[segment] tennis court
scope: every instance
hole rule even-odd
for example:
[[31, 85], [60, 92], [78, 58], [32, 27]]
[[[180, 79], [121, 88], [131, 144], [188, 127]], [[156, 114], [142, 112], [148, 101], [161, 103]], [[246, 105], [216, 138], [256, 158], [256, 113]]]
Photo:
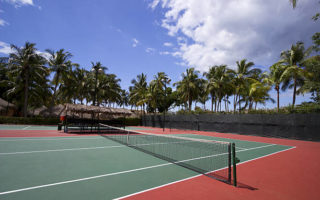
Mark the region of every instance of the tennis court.
[[[191, 179], [202, 175], [173, 163], [158, 158], [121, 144], [102, 136], [96, 135], [70, 136], [66, 134], [62, 137], [7, 137], [7, 133], [5, 137], [0, 137], [0, 199], [112, 199], [125, 197], [137, 193], [173, 183], [177, 183], [182, 180]], [[218, 141], [235, 142], [237, 156], [240, 160], [239, 166], [243, 163], [277, 153], [295, 148], [294, 146], [281, 145], [270, 143], [256, 142], [241, 140], [192, 134], [179, 134], [179, 137], [195, 138]], [[25, 128], [27, 126], [0, 126], [2, 130], [8, 130], [25, 131], [26, 129], [38, 131], [43, 128], [44, 132], [48, 130], [56, 129], [56, 127], [44, 126], [32, 126]], [[153, 129], [144, 130], [144, 128], [132, 127], [130, 129], [149, 131]], [[204, 177], [213, 182], [220, 182], [208, 177]], [[228, 185], [231, 191], [237, 189], [231, 185]]]

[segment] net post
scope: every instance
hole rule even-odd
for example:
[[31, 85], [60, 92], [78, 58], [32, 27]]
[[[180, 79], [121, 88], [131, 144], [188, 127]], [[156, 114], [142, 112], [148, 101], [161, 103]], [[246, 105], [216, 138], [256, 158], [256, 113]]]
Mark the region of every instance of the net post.
[[233, 169], [233, 185], [236, 186], [237, 186], [237, 182], [236, 167], [236, 154], [235, 147], [235, 143], [232, 143], [232, 153]]
[[231, 160], [232, 154], [231, 147], [232, 149], [231, 145], [232, 146], [230, 142], [228, 145], [228, 181], [231, 185], [231, 166], [232, 158]]

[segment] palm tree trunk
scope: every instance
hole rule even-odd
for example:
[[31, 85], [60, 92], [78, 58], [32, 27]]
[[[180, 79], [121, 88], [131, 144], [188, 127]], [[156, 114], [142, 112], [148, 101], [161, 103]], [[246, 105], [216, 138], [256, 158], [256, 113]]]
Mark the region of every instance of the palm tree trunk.
[[294, 87], [293, 96], [293, 100], [292, 107], [296, 106], [295, 105], [296, 95], [296, 78], [294, 78]]
[[238, 98], [239, 98], [238, 105], [239, 103], [238, 107], [239, 105], [239, 114], [241, 111], [241, 107], [240, 96], [240, 94]]
[[228, 95], [227, 97], [227, 103], [226, 101], [227, 105], [227, 112], [229, 112], [229, 99], [228, 101], [229, 97]]
[[211, 96], [211, 112], [213, 112], [213, 107], [214, 99], [212, 95]]
[[217, 100], [215, 99], [214, 103], [215, 107], [214, 112], [217, 112]]
[[224, 98], [225, 104], [225, 112], [227, 112], [227, 102], [226, 97]]
[[58, 82], [60, 74], [58, 72], [56, 78], [56, 83], [54, 89], [54, 90], [51, 102], [49, 111], [51, 116], [52, 112], [52, 111], [54, 104], [56, 93], [57, 88], [58, 84]]
[[278, 85], [276, 89], [277, 91], [277, 112], [279, 112], [279, 90]]
[[23, 113], [24, 117], [27, 117], [27, 113], [28, 101], [28, 95], [29, 79], [29, 70], [27, 69], [25, 73], [25, 81], [24, 96], [24, 106]]
[[253, 100], [250, 100], [249, 103], [249, 111], [252, 110], [253, 104]]
[[237, 93], [235, 93], [234, 98], [234, 114], [236, 112], [237, 100], [237, 95], [238, 97]]
[[189, 98], [189, 113], [191, 110], [192, 104], [192, 100], [190, 96]]

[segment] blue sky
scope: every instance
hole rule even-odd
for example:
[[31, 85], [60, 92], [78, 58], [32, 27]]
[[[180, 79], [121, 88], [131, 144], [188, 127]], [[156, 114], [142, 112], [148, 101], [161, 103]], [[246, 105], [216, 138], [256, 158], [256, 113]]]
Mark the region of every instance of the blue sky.
[[[91, 61], [95, 62], [99, 61], [109, 68], [109, 73], [114, 73], [122, 80], [121, 84], [124, 89], [128, 88], [131, 80], [141, 73], [147, 73], [149, 82], [157, 72], [165, 71], [174, 82], [178, 81], [188, 65], [194, 67], [202, 72], [207, 70], [212, 65], [228, 64], [233, 69], [236, 61], [245, 58], [256, 63], [258, 67], [265, 69], [278, 60], [280, 52], [290, 48], [290, 45], [298, 41], [304, 41], [306, 46], [311, 45], [311, 37], [317, 28], [311, 18], [319, 6], [316, 2], [312, 2], [305, 0], [298, 1], [298, 7], [293, 10], [288, 1], [269, 0], [271, 2], [245, 0], [240, 2], [236, 1], [227, 2], [214, 0], [199, 1], [193, 0], [112, 0], [105, 1], [92, 0], [0, 0], [0, 56], [6, 56], [9, 51], [8, 44], [14, 44], [21, 47], [26, 41], [36, 43], [38, 50], [42, 52], [46, 49], [58, 50], [62, 48], [74, 54], [72, 61], [87, 69], [91, 68]], [[291, 102], [291, 90], [282, 95], [281, 104], [285, 105]], [[308, 100], [309, 94], [305, 97], [298, 97], [298, 102]], [[274, 107], [276, 104], [268, 104], [267, 107]]]
[[[34, 1], [35, 6], [22, 6], [17, 8], [10, 4], [5, 2], [1, 2], [2, 18], [10, 24], [0, 28], [1, 34], [1, 41], [11, 44], [22, 45], [27, 41], [36, 43], [39, 50], [43, 51], [48, 48], [55, 50], [63, 48], [75, 55], [72, 60], [78, 63], [83, 67], [89, 69], [91, 65], [91, 61], [99, 61], [109, 68], [109, 72], [117, 74], [122, 80], [122, 86], [126, 88], [130, 83], [131, 79], [141, 72], [147, 73], [149, 78], [159, 71], [165, 71], [171, 76], [177, 78], [183, 69], [175, 64], [176, 60], [174, 57], [162, 56], [155, 52], [146, 52], [148, 48], [160, 50], [167, 50], [163, 43], [173, 39], [166, 34], [166, 30], [160, 27], [155, 23], [158, 17], [159, 12], [151, 10], [146, 2], [142, 1], [127, 1], [123, 0], [93, 1], [51, 1], [46, 0], [42, 1]], [[134, 40], [139, 41], [134, 48]], [[41, 9], [37, 8], [41, 5]]]

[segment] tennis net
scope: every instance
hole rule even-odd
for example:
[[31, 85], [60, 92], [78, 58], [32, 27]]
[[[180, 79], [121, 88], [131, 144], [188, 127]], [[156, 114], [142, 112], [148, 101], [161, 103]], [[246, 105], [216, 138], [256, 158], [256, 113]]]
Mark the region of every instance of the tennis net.
[[[102, 129], [104, 134], [100, 135], [102, 136], [135, 149], [154, 156], [161, 159], [171, 162], [175, 164], [205, 175], [230, 184], [232, 183], [232, 176], [231, 172], [233, 171], [233, 184], [236, 185], [236, 172], [235, 174], [236, 167], [234, 162], [235, 158], [234, 144], [232, 143], [208, 140], [174, 136], [172, 135], [165, 135], [146, 133], [138, 131], [128, 130], [103, 124], [99, 124], [98, 128]], [[106, 130], [109, 130], [106, 135]]]

